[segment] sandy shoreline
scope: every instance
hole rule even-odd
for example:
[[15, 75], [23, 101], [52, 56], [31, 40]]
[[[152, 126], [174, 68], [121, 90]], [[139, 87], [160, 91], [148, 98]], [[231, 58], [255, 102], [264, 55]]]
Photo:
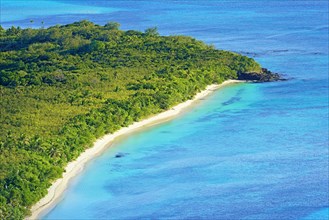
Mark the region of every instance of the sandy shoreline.
[[183, 110], [190, 106], [194, 102], [208, 95], [213, 92], [219, 88], [229, 84], [240, 82], [245, 82], [238, 80], [228, 80], [218, 85], [216, 84], [210, 85], [204, 90], [197, 94], [193, 99], [177, 105], [171, 109], [149, 118], [141, 121], [140, 122], [136, 122], [129, 126], [123, 128], [112, 134], [108, 134], [97, 140], [92, 147], [88, 149], [79, 156], [76, 160], [69, 163], [66, 167], [62, 177], [54, 182], [48, 190], [48, 194], [44, 197], [31, 208], [32, 215], [25, 219], [36, 219], [53, 207], [54, 207], [66, 189], [71, 178], [75, 177], [79, 173], [82, 171], [86, 163], [94, 158], [109, 146], [110, 143], [117, 137], [131, 132], [148, 125], [157, 123], [170, 118], [179, 114]]

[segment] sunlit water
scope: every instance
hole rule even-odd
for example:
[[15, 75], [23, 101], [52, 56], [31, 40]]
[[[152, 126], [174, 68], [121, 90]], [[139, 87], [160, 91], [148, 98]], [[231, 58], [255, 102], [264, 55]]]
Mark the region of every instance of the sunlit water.
[[[44, 219], [98, 219], [102, 218], [121, 219], [328, 219], [328, 75], [328, 1], [268, 1], [220, 0], [134, 1], [51, 1], [15, 1], [1, 0], [1, 22], [4, 27], [15, 25], [26, 27], [46, 25], [63, 24], [86, 18], [102, 25], [110, 20], [121, 22], [123, 30], [132, 29], [144, 30], [149, 27], [157, 26], [161, 34], [170, 35], [179, 34], [190, 35], [223, 49], [232, 50], [252, 57], [271, 70], [285, 74], [290, 81], [261, 84], [237, 84], [222, 89], [201, 101], [185, 114], [173, 120], [124, 137], [102, 155], [88, 164], [84, 172], [74, 179], [61, 201], [53, 210], [45, 214]], [[125, 153], [124, 157], [114, 158], [118, 152]], [[50, 10], [39, 9], [48, 5], [52, 6]], [[20, 13], [12, 13], [20, 8], [25, 9]]]

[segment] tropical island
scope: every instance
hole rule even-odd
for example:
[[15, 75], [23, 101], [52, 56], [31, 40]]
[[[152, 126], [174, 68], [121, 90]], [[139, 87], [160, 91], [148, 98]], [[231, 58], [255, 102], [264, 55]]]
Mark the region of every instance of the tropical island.
[[191, 99], [199, 92], [204, 90], [209, 85], [222, 83], [228, 80], [251, 80], [261, 82], [279, 80], [280, 76], [263, 68], [251, 58], [232, 52], [220, 50], [190, 37], [182, 36], [160, 36], [155, 28], [149, 28], [143, 32], [131, 30], [125, 31], [119, 29], [119, 23], [110, 22], [103, 26], [85, 20], [71, 24], [37, 29], [12, 27], [5, 30], [0, 25], [0, 91], [1, 95], [0, 106], [1, 110], [0, 119], [0, 219], [22, 219], [31, 214], [30, 208], [47, 194], [47, 190], [55, 180], [61, 177], [68, 163], [75, 160], [99, 138], [117, 131], [122, 128], [170, 109], [178, 104]]

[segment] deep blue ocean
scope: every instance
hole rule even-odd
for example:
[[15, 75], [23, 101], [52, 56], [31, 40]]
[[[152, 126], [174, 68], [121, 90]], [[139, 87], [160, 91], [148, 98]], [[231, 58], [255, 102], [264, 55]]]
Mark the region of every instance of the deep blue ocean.
[[[109, 21], [118, 21], [124, 30], [133, 29], [142, 30], [156, 26], [162, 35], [189, 35], [222, 49], [234, 51], [252, 57], [270, 70], [284, 74], [289, 81], [259, 84], [241, 84], [231, 85], [217, 91], [174, 120], [133, 133], [118, 140], [103, 154], [88, 164], [82, 174], [73, 180], [62, 199], [54, 209], [44, 214], [43, 219], [307, 219], [329, 219], [328, 126], [328, 0], [124, 0], [64, 0], [60, 1], [50, 0], [29, 1], [25, 0], [1, 0], [1, 25], [6, 28], [11, 26], [32, 27], [48, 26], [58, 24], [65, 24], [84, 19], [88, 19], [102, 25]], [[114, 158], [118, 152], [125, 153], [126, 157]]]

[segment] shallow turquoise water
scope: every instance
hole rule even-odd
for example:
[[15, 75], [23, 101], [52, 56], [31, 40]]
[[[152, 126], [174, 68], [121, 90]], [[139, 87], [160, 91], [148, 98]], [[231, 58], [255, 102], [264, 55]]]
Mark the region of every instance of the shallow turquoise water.
[[[325, 115], [318, 112], [326, 106], [313, 106], [314, 103], [298, 104], [302, 97], [294, 95], [289, 88], [295, 83], [291, 81], [286, 83], [284, 92], [280, 83], [274, 83], [270, 85], [242, 84], [231, 86], [219, 91], [206, 100], [202, 101], [190, 112], [172, 121], [124, 138], [86, 168], [85, 172], [74, 181], [62, 201], [45, 219], [76, 218], [151, 219], [163, 218], [194, 219], [202, 218], [207, 219], [288, 219], [298, 219], [327, 206], [328, 202], [327, 179], [327, 161], [328, 155], [326, 130], [320, 128], [326, 125]], [[124, 158], [113, 158], [117, 152], [128, 153]], [[282, 99], [288, 99], [291, 104], [283, 106]], [[327, 213], [323, 213], [319, 216], [324, 218]], [[287, 94], [283, 98], [282, 93]]]
[[[17, 17], [1, 16], [1, 24], [6, 28], [13, 24], [25, 27], [41, 25], [41, 21], [45, 21], [45, 25], [63, 24], [82, 19], [89, 19], [100, 24], [113, 20], [120, 22], [123, 29], [143, 29], [157, 25], [161, 34], [180, 34], [191, 35], [214, 45], [218, 48], [236, 51], [253, 57], [265, 67], [285, 74], [289, 81], [263, 84], [241, 84], [225, 87], [201, 102], [179, 118], [124, 137], [102, 155], [88, 164], [84, 172], [73, 180], [61, 202], [51, 211], [45, 215], [43, 219], [97, 219], [101, 218], [124, 219], [328, 219], [329, 197], [328, 178], [328, 1], [283, 1], [203, 0], [111, 1], [76, 1], [72, 0], [51, 1], [52, 10], [39, 12], [35, 7], [36, 1], [13, 1], [1, 0], [1, 10], [25, 8]], [[118, 152], [126, 153], [126, 157], [114, 158]], [[64, 9], [71, 4], [72, 13]], [[49, 4], [44, 0], [40, 6]]]

